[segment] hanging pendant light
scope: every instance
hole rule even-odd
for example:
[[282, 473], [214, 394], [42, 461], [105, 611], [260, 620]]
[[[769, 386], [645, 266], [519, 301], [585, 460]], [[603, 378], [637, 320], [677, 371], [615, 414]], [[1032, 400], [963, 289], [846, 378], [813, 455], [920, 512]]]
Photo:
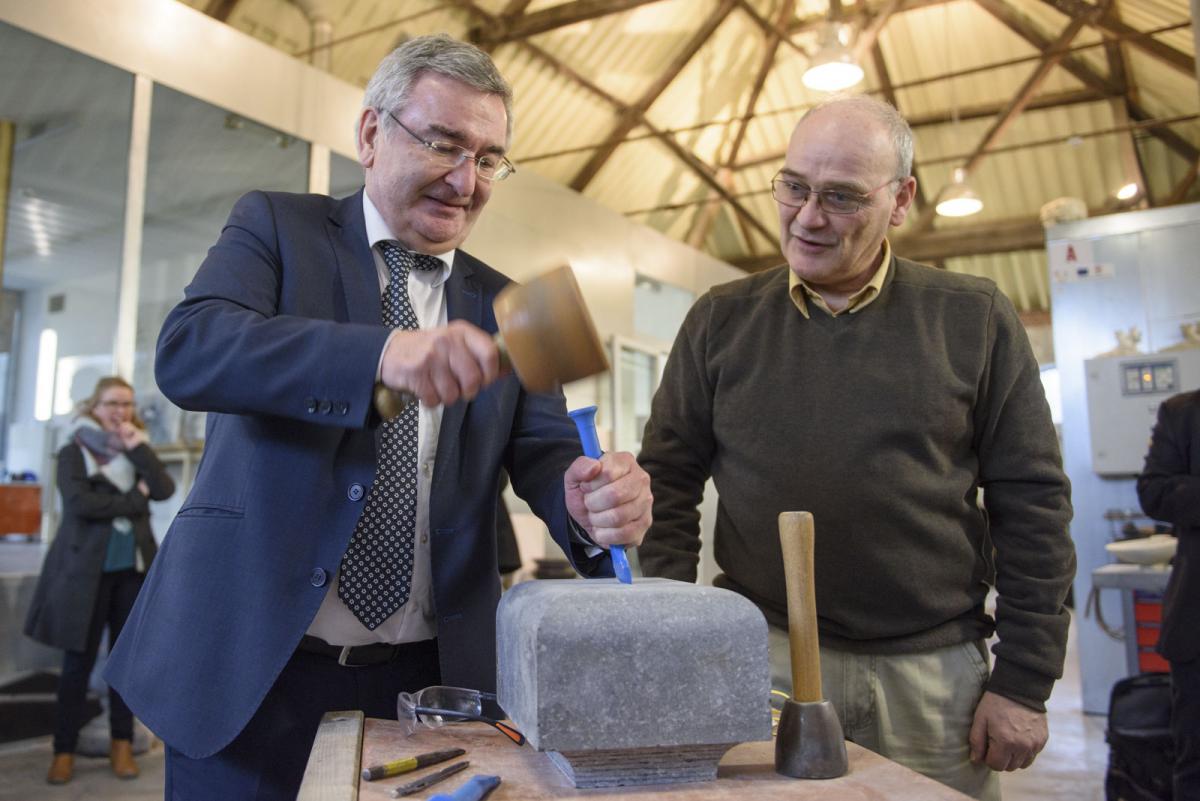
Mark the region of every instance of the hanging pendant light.
[[[966, 182], [966, 169], [960, 166], [954, 170], [952, 183], [946, 186], [939, 192], [935, 210], [937, 215], [948, 217], [964, 217], [974, 215], [983, 209], [983, 201]], [[943, 32], [945, 36], [945, 48], [951, 72], [953, 72], [953, 40], [949, 10], [943, 5]], [[960, 124], [955, 89], [955, 81], [951, 79], [949, 85], [949, 95], [951, 110], [951, 129], [954, 134], [959, 133]]]
[[847, 89], [861, 82], [864, 76], [864, 71], [857, 63], [850, 51], [841, 41], [842, 25], [831, 21], [825, 24], [820, 39], [820, 46], [802, 77], [802, 82], [810, 89], [826, 92], [834, 92]]
[[944, 188], [940, 194], [936, 209], [936, 213], [941, 216], [954, 217], [963, 217], [975, 214], [982, 210], [983, 202], [966, 182], [965, 170], [961, 167], [955, 169], [953, 182]]

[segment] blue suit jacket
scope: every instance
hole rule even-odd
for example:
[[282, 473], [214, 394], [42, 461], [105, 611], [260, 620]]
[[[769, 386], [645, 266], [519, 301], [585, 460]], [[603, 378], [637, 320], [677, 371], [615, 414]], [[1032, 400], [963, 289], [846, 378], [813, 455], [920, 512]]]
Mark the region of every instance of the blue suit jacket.
[[[171, 746], [196, 759], [219, 751], [241, 731], [288, 660], [317, 611], [348, 543], [375, 472], [375, 428], [372, 393], [378, 358], [389, 331], [381, 325], [379, 284], [365, 230], [361, 193], [340, 201], [323, 196], [254, 192], [241, 199], [178, 306], [168, 315], [158, 341], [156, 377], [163, 394], [185, 409], [209, 411], [205, 451], [193, 487], [174, 521], [107, 666], [106, 677], [140, 718]], [[515, 490], [545, 522], [578, 571], [611, 576], [608, 553], [590, 560], [569, 539], [562, 475], [581, 449], [561, 395], [527, 395], [512, 376], [494, 383], [469, 403], [460, 402], [444, 409], [433, 479], [430, 515], [431, 555], [442, 679], [446, 684], [492, 690], [495, 682], [495, 607], [500, 593], [496, 557], [495, 518], [499, 468], [508, 469]], [[448, 315], [495, 333], [492, 300], [508, 279], [459, 250], [445, 289]]]

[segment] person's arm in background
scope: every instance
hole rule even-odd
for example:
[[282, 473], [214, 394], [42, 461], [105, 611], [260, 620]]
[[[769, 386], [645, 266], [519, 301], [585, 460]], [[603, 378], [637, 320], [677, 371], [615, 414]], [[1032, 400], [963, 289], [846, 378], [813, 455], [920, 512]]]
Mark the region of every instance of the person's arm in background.
[[1195, 433], [1190, 430], [1193, 417], [1200, 417], [1200, 413], [1188, 407], [1200, 405], [1200, 393], [1193, 392], [1169, 398], [1160, 405], [1143, 470], [1137, 481], [1137, 492], [1143, 511], [1152, 518], [1174, 524], [1177, 535], [1200, 529], [1200, 476], [1192, 475], [1194, 455], [1190, 452]]
[[135, 467], [139, 480], [139, 488], [144, 487], [144, 493], [152, 500], [159, 501], [166, 500], [174, 493], [175, 483], [149, 444], [145, 431], [127, 421], [122, 425], [118, 433], [122, 441], [126, 456]]
[[64, 513], [91, 520], [109, 520], [119, 517], [132, 517], [148, 512], [148, 499], [136, 486], [121, 494], [105, 491], [97, 491], [88, 476], [82, 450], [76, 445], [70, 445], [60, 450], [57, 461], [57, 485], [62, 496]]
[[660, 385], [654, 397], [638, 460], [650, 476], [653, 495], [653, 522], [637, 554], [645, 576], [662, 577], [691, 582], [696, 581], [701, 543], [699, 507], [710, 472], [714, 445], [712, 430], [712, 389], [706, 369], [706, 338], [712, 299], [706, 294], [690, 310], [672, 348]]
[[990, 350], [975, 413], [976, 449], [991, 537], [996, 553], [996, 629], [995, 662], [970, 733], [971, 760], [986, 762], [993, 770], [1014, 770], [1030, 766], [1048, 738], [1044, 705], [1056, 679], [1062, 675], [1069, 621], [1065, 600], [1075, 573], [1076, 559], [1068, 528], [1072, 514], [1069, 482], [1063, 471], [1058, 443], [1035, 357], [1011, 302], [997, 290], [994, 294], [989, 323]]

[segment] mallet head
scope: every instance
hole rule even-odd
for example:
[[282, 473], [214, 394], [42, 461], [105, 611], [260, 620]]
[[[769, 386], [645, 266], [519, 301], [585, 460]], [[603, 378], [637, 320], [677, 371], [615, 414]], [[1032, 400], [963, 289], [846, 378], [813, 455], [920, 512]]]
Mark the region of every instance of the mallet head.
[[776, 772], [790, 777], [812, 779], [838, 778], [848, 771], [848, 759], [843, 732], [836, 710], [828, 700], [812, 702], [799, 702], [789, 699], [783, 708], [776, 739], [775, 762]]

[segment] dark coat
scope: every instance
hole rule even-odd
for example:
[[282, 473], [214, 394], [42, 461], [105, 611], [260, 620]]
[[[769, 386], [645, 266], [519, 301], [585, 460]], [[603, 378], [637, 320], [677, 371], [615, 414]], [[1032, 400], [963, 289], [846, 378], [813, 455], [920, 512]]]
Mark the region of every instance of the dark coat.
[[[341, 200], [316, 195], [252, 192], [238, 201], [218, 241], [162, 327], [156, 358], [156, 380], [164, 395], [185, 409], [209, 411], [204, 454], [195, 479], [109, 660], [105, 676], [137, 716], [172, 747], [192, 758], [204, 758], [223, 748], [246, 726], [313, 620], [343, 557], [376, 471], [376, 413], [371, 402], [378, 360], [390, 331], [382, 325], [379, 280], [365, 229], [361, 192]], [[491, 691], [496, 683], [495, 610], [500, 594], [496, 549], [497, 479], [502, 468], [581, 573], [612, 576], [609, 553], [590, 558], [570, 538], [562, 475], [582, 450], [562, 394], [527, 394], [512, 375], [491, 384], [474, 399], [444, 408], [430, 497], [430, 553], [442, 683]], [[460, 250], [444, 288], [448, 316], [496, 333], [492, 301], [508, 279]]]
[[1200, 518], [1200, 390], [1173, 396], [1161, 404], [1143, 471], [1137, 482], [1138, 495], [1144, 512], [1154, 519], [1172, 523], [1178, 540], [1178, 547], [1164, 600], [1164, 617], [1157, 650], [1169, 660], [1184, 662], [1200, 657]]
[[[82, 449], [72, 442], [61, 449], [57, 459], [57, 484], [63, 500], [62, 520], [44, 561], [24, 628], [26, 635], [50, 646], [72, 651], [84, 651], [114, 518], [127, 517], [132, 522], [136, 545], [144, 566], [149, 567], [158, 549], [151, 531], [148, 500], [136, 486], [123, 493], [103, 475], [88, 476]], [[164, 500], [174, 492], [174, 482], [150, 447], [144, 444], [126, 453], [126, 457], [133, 463], [138, 479], [145, 481], [152, 500]]]

